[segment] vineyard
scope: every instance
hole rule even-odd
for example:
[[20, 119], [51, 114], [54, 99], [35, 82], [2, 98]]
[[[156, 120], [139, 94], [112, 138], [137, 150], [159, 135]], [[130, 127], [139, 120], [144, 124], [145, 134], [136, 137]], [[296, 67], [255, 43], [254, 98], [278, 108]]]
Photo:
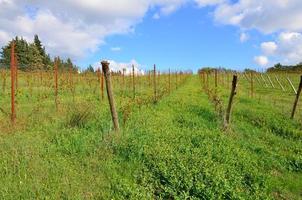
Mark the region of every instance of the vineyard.
[[302, 194], [302, 107], [299, 98], [302, 86], [299, 74], [291, 73], [244, 73], [215, 70], [208, 71], [200, 70], [198, 75], [174, 70], [160, 71], [155, 65], [144, 75], [133, 73], [111, 73], [101, 68], [94, 73], [78, 73], [74, 71], [61, 71], [57, 69], [56, 62], [53, 70], [27, 72], [18, 70], [13, 55], [10, 70], [1, 70], [0, 107], [0, 154], [1, 158], [0, 165], [1, 199], [300, 199]]

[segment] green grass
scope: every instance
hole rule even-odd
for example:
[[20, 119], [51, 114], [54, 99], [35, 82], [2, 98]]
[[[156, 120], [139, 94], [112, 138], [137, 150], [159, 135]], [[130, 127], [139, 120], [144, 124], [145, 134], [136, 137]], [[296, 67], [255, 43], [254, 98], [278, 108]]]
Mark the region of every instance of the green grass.
[[[130, 88], [125, 93], [115, 85], [115, 91], [121, 124], [123, 116], [127, 115], [127, 119], [119, 135], [113, 133], [107, 101], [100, 101], [98, 92], [94, 93], [92, 89], [79, 83], [75, 100], [73, 100], [67, 90], [63, 90], [60, 97], [60, 110], [56, 113], [51, 98], [41, 101], [28, 101], [25, 92], [20, 98], [19, 109], [24, 109], [19, 115], [18, 123], [14, 129], [8, 125], [1, 125], [0, 146], [0, 199], [7, 199], [302, 199], [302, 150], [301, 103], [295, 120], [290, 120], [289, 116], [292, 97], [273, 90], [257, 87], [256, 93], [263, 96], [252, 99], [248, 96], [248, 82], [240, 82], [238, 93], [235, 100], [230, 130], [226, 132], [222, 131], [222, 118], [215, 109], [211, 100], [201, 86], [198, 76], [192, 76], [169, 95], [164, 95], [157, 104], [152, 104], [152, 90], [143, 79], [137, 89], [137, 101], [133, 102]], [[226, 85], [217, 92], [224, 110], [229, 92]], [[0, 119], [9, 124], [6, 115], [0, 114]], [[2, 98], [1, 103], [8, 103], [10, 98]], [[161, 90], [162, 94], [166, 86], [162, 80]], [[33, 99], [39, 99], [35, 89]], [[51, 91], [41, 90], [50, 95]], [[3, 110], [10, 110], [7, 105]]]

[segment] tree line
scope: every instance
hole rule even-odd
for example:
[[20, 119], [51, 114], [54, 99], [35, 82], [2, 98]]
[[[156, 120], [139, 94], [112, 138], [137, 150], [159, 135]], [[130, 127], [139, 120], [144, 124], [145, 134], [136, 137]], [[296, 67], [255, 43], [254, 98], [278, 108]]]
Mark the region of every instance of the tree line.
[[302, 63], [299, 63], [295, 65], [283, 65], [279, 63], [277, 64], [272, 67], [267, 69], [267, 72], [302, 72]]
[[[11, 54], [10, 56], [12, 42], [16, 43], [15, 44], [15, 52], [16, 60], [18, 64], [18, 69], [24, 71], [47, 70], [52, 70], [54, 67], [54, 61], [46, 51], [45, 48], [37, 35], [34, 36], [34, 41], [31, 43], [27, 41], [23, 38], [17, 36], [6, 44], [6, 45], [1, 48], [0, 53], [0, 68], [10, 68], [10, 62]], [[73, 71], [77, 71], [78, 67], [72, 63], [70, 57], [65, 60], [57, 56], [58, 64], [58, 70], [69, 70], [71, 67]]]

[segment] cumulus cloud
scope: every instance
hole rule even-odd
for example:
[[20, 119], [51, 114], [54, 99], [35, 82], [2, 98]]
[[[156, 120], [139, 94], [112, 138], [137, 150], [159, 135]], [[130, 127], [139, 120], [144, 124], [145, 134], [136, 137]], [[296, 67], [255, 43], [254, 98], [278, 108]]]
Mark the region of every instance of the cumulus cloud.
[[277, 48], [277, 44], [274, 42], [264, 42], [261, 44], [261, 48], [263, 52], [267, 55], [272, 55], [276, 52]]
[[[272, 57], [274, 61], [290, 64], [294, 64], [302, 61], [302, 49], [301, 47], [302, 43], [301, 39], [302, 25], [302, 0], [251, 0], [226, 1], [206, 0], [200, 0], [201, 5], [216, 5], [214, 12], [214, 20], [219, 23], [223, 24], [236, 26], [245, 31], [252, 30], [257, 30], [264, 34], [268, 35], [274, 33], [280, 34], [279, 36], [275, 41], [263, 42], [260, 46], [264, 56], [256, 56], [254, 60], [261, 65], [267, 64], [270, 57]], [[240, 40], [242, 41], [246, 38], [241, 33]]]
[[157, 7], [158, 15], [167, 15], [176, 10], [188, 0], [117, 0], [113, 1], [103, 0], [69, 0], [51, 1], [29, 0], [31, 1], [11, 0], [0, 0], [0, 46], [4, 45], [9, 39], [17, 35], [24, 37], [26, 39], [31, 40], [34, 34], [38, 34], [44, 43], [47, 50], [52, 56], [61, 55], [75, 59], [79, 59], [90, 53], [95, 52], [104, 41], [107, 36], [115, 34], [123, 34], [133, 32], [135, 25], [140, 22], [149, 9]]
[[[142, 69], [142, 65], [138, 63], [135, 59], [133, 59], [129, 62], [119, 62], [112, 60], [108, 60], [109, 64], [110, 62], [110, 67], [111, 71], [116, 72], [123, 72], [123, 69], [125, 69], [125, 74], [128, 75], [132, 74], [132, 66], [134, 66], [134, 73], [137, 75], [144, 75], [145, 73], [146, 72]], [[97, 64], [96, 62], [93, 66], [95, 70], [99, 68], [101, 69], [101, 65], [99, 61]]]
[[302, 7], [302, 0], [259, 0], [255, 1], [249, 0], [240, 0], [233, 4], [231, 1], [219, 4], [214, 14], [215, 20], [221, 23], [235, 25], [245, 29], [256, 29], [264, 33], [271, 33], [282, 30], [295, 31], [302, 31], [302, 15], [301, 11]]
[[195, 0], [195, 1], [199, 7], [212, 6], [219, 4], [221, 4], [225, 2], [225, 0]]
[[260, 66], [265, 67], [268, 65], [269, 61], [267, 57], [265, 56], [255, 56], [254, 59], [255, 63]]
[[261, 48], [263, 52], [266, 56], [270, 56], [274, 58], [276, 62], [280, 62], [286, 64], [296, 64], [302, 61], [302, 34], [297, 32], [281, 32], [275, 42], [265, 42], [261, 44]]
[[125, 34], [133, 32], [136, 25], [140, 23], [146, 13], [151, 9], [154, 19], [158, 19], [165, 15], [168, 15], [174, 12], [185, 4], [194, 2], [198, 7], [213, 6], [213, 15], [216, 22], [223, 24], [237, 26], [242, 32], [239, 38], [241, 42], [248, 40], [251, 35], [247, 34], [249, 30], [257, 30], [265, 34], [280, 33], [279, 37], [274, 41], [265, 42], [260, 45], [262, 52], [267, 59], [271, 56], [280, 56], [280, 59], [285, 62], [300, 62], [301, 52], [302, 12], [302, 0], [239, 0], [235, 1], [227, 0], [121, 0], [110, 1], [106, 0], [72, 0], [49, 1], [33, 0], [26, 1], [18, 0], [0, 0], [0, 46], [4, 45], [9, 39], [17, 35], [22, 36], [28, 40], [32, 40], [34, 34], [38, 34], [46, 47], [47, 51], [53, 56], [60, 55], [74, 59], [80, 59], [84, 57], [88, 54], [93, 53], [104, 43], [107, 36], [115, 34]]

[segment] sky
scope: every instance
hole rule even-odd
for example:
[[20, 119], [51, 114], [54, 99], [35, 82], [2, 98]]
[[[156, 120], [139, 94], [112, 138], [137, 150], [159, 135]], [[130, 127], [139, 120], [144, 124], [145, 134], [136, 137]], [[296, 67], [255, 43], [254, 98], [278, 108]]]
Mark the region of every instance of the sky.
[[263, 70], [277, 63], [288, 64], [296, 64], [302, 61], [302, 0], [296, 0], [113, 0], [59, 0], [55, 1], [27, 0], [0, 0], [0, 46], [4, 45], [16, 35], [21, 36], [32, 42], [34, 34], [38, 34], [47, 51], [52, 56], [70, 57], [75, 63], [83, 69], [90, 64], [98, 68], [100, 60], [109, 60], [113, 69], [129, 68], [133, 63], [138, 69], [149, 70], [155, 63], [160, 70], [185, 70], [190, 69], [194, 71], [202, 67], [223, 67], [240, 70], [247, 68]]

